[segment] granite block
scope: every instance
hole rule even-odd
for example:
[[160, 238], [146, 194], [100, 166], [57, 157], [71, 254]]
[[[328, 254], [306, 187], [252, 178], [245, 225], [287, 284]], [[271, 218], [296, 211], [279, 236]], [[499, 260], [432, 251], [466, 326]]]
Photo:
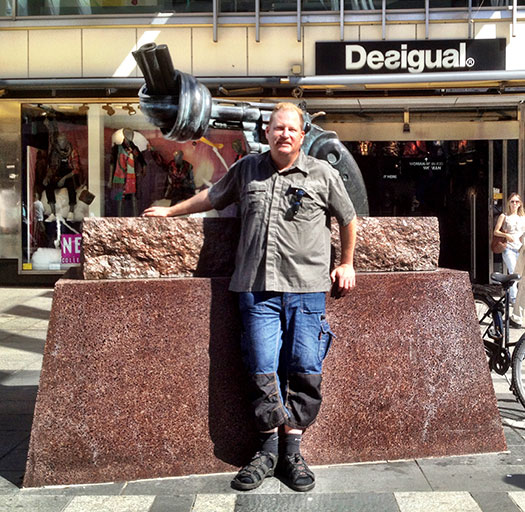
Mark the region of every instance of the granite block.
[[[240, 224], [238, 219], [229, 218], [86, 218], [83, 227], [83, 272], [85, 279], [151, 278], [184, 276], [205, 277], [229, 277], [233, 272], [235, 255], [239, 234]], [[355, 266], [358, 271], [414, 271], [435, 270], [438, 264], [439, 250], [439, 233], [437, 219], [432, 217], [384, 217], [358, 219], [358, 236], [355, 254]], [[339, 261], [340, 247], [338, 226], [333, 222], [332, 231], [332, 261]]]
[[[60, 280], [56, 285], [33, 424], [25, 480], [25, 486], [102, 482], [230, 471], [247, 462], [255, 447], [256, 435], [251, 421], [238, 342], [240, 330], [234, 295], [227, 291], [228, 278], [170, 278], [138, 280]], [[336, 336], [325, 364], [323, 387], [324, 400], [317, 422], [305, 433], [302, 451], [312, 465], [402, 459], [501, 451], [507, 449], [479, 332], [468, 273], [441, 269], [433, 272], [359, 273], [356, 287], [347, 297], [327, 301], [327, 315]]]

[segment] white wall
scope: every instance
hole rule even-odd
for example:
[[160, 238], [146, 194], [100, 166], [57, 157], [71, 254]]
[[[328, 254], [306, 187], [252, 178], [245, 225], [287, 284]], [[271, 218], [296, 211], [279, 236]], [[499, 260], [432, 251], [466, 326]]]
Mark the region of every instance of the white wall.
[[[200, 76], [289, 76], [291, 65], [300, 64], [305, 75], [313, 75], [315, 71], [315, 41], [339, 41], [339, 25], [311, 25], [303, 26], [302, 41], [298, 43], [296, 26], [261, 26], [260, 41], [255, 42], [255, 27], [247, 25], [218, 27], [218, 42], [213, 42], [212, 26], [156, 27], [104, 27], [4, 29], [0, 29], [0, 78], [105, 77], [135, 77], [141, 75], [130, 52], [148, 41], [168, 44], [176, 68]], [[516, 36], [512, 36], [510, 22], [490, 21], [474, 23], [475, 38], [505, 37], [507, 41], [507, 69], [524, 69], [522, 55], [525, 44], [525, 22], [517, 24]], [[412, 40], [425, 38], [425, 26], [421, 23], [388, 24], [386, 31], [388, 40]], [[431, 39], [468, 38], [468, 26], [465, 22], [430, 23], [429, 32]], [[381, 40], [382, 25], [376, 24], [345, 26], [345, 40]]]

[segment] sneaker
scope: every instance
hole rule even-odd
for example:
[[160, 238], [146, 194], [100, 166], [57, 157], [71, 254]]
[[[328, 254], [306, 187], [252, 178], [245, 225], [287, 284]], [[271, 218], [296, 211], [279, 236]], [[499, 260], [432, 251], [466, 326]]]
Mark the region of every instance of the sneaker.
[[68, 211], [68, 214], [66, 218], [67, 221], [73, 221], [74, 219], [74, 213], [70, 211], [69, 213]]
[[315, 484], [315, 475], [309, 468], [303, 457], [300, 453], [293, 454], [284, 456], [281, 460], [279, 471], [285, 483], [292, 489], [299, 492], [305, 492], [314, 488]]
[[232, 481], [231, 485], [234, 489], [241, 490], [251, 490], [260, 486], [265, 478], [274, 475], [275, 468], [277, 464], [278, 456], [272, 453], [264, 451], [260, 451], [255, 454], [250, 463], [241, 469]]
[[53, 212], [50, 216], [45, 219], [45, 222], [54, 222], [56, 219], [55, 213], [54, 215]]
[[511, 318], [510, 320], [509, 318], [509, 323], [511, 327], [519, 329], [523, 328], [521, 327], [523, 326], [519, 323], [515, 321]]

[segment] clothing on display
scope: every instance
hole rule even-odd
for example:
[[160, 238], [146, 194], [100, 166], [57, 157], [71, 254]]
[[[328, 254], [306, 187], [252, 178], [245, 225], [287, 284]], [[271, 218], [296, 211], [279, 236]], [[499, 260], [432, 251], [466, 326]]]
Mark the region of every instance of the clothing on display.
[[171, 200], [171, 205], [195, 195], [195, 184], [193, 171], [193, 167], [190, 163], [183, 159], [183, 152], [179, 150], [174, 153], [174, 158], [168, 165], [167, 184], [165, 198], [166, 198]]
[[51, 146], [47, 174], [43, 181], [46, 193], [47, 200], [50, 206], [51, 212], [51, 216], [45, 221], [50, 222], [55, 221], [56, 209], [56, 200], [55, 189], [66, 187], [68, 194], [69, 209], [68, 220], [73, 220], [73, 213], [76, 202], [76, 177], [79, 173], [80, 165], [79, 157], [77, 151], [68, 140], [66, 135], [59, 133]]
[[132, 200], [133, 215], [137, 217], [138, 211], [136, 199], [137, 190], [137, 173], [145, 173], [146, 164], [142, 153], [133, 141], [134, 131], [129, 129], [124, 129], [124, 136], [121, 144], [114, 145], [112, 149], [111, 168], [111, 176], [110, 181], [112, 190], [111, 197], [117, 204], [117, 216], [122, 216], [122, 202], [126, 196], [130, 196]]

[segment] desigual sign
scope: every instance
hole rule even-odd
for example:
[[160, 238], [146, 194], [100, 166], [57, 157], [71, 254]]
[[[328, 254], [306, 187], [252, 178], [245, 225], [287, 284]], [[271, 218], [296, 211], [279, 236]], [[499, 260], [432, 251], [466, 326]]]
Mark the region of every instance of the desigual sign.
[[404, 42], [399, 41], [353, 42], [316, 42], [316, 75], [399, 73], [409, 73], [416, 74], [425, 72], [500, 70], [505, 69], [505, 38], [485, 40], [429, 40]]

